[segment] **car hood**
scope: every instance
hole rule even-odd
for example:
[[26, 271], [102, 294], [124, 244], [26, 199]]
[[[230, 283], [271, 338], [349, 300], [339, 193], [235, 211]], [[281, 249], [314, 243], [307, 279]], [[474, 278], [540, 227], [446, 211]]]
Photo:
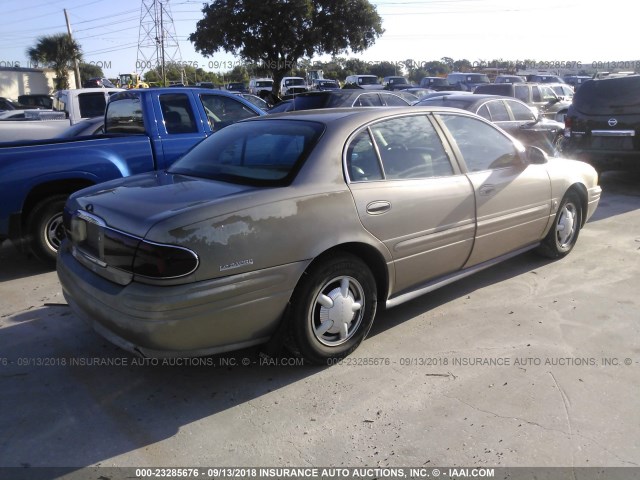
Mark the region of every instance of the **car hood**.
[[198, 221], [203, 216], [202, 207], [207, 205], [206, 216], [213, 217], [223, 213], [229, 213], [228, 199], [233, 198], [235, 207], [242, 207], [245, 203], [240, 198], [251, 198], [252, 194], [260, 188], [161, 172], [154, 172], [103, 183], [77, 192], [70, 198], [66, 207], [72, 211], [79, 210], [88, 211], [105, 221], [109, 227], [143, 238], [156, 223], [189, 211], [198, 211], [191, 220]]

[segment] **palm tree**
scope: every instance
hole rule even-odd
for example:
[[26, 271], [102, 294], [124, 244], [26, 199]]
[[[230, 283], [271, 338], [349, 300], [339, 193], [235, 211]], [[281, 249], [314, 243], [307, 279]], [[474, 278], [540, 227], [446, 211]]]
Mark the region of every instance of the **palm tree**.
[[39, 37], [35, 46], [27, 49], [27, 56], [34, 62], [46, 65], [54, 69], [56, 76], [55, 84], [56, 89], [66, 89], [69, 87], [68, 76], [68, 69], [73, 67], [75, 60], [80, 61], [82, 58], [81, 46], [67, 34], [61, 33], [52, 35]]

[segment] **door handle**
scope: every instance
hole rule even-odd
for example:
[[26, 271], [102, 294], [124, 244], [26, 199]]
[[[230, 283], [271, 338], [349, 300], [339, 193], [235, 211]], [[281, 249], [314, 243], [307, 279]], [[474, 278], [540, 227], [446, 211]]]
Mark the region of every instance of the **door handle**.
[[391, 209], [391, 203], [387, 201], [373, 201], [368, 204], [366, 208], [367, 213], [371, 215], [377, 215], [385, 213]]
[[479, 194], [483, 196], [489, 196], [494, 194], [495, 192], [495, 187], [496, 186], [487, 184], [488, 185], [482, 185], [479, 189]]

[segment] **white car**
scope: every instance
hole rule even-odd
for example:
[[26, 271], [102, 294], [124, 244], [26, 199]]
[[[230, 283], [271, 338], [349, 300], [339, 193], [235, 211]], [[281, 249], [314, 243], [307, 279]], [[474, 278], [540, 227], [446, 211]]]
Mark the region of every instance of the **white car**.
[[280, 95], [282, 96], [289, 95], [306, 92], [309, 90], [305, 81], [302, 77], [283, 77], [280, 84]]

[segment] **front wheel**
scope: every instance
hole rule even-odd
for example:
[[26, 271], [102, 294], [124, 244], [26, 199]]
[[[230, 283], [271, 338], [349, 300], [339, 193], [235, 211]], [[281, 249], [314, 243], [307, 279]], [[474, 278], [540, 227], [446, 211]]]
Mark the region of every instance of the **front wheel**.
[[65, 236], [63, 221], [63, 210], [68, 195], [55, 195], [44, 199], [35, 205], [28, 217], [27, 223], [30, 251], [36, 258], [44, 263], [51, 265], [55, 264], [57, 252]]
[[320, 260], [307, 271], [294, 291], [289, 311], [289, 346], [291, 350], [301, 355], [305, 360], [315, 364], [326, 364], [329, 360], [342, 358], [353, 352], [366, 336], [372, 325], [377, 306], [377, 297], [376, 284], [370, 270], [362, 260], [350, 254], [342, 253], [332, 257], [326, 257], [325, 261]]
[[563, 199], [558, 210], [552, 227], [543, 241], [537, 250], [537, 252], [550, 258], [558, 258], [566, 256], [573, 248], [577, 241], [582, 221], [582, 208], [580, 199], [576, 192], [570, 190]]

